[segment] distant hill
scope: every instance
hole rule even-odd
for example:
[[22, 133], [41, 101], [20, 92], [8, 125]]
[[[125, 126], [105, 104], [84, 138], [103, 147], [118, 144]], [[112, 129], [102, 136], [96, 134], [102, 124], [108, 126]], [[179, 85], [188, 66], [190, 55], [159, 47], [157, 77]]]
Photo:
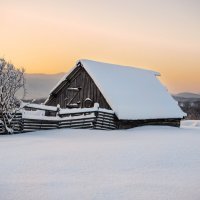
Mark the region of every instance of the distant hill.
[[193, 93], [187, 92], [182, 93], [174, 94], [172, 95], [174, 99], [180, 102], [191, 102], [200, 101], [200, 94]]
[[174, 95], [172, 95], [175, 100], [178, 101], [179, 105], [184, 112], [188, 114], [187, 115], [186, 119], [199, 120], [200, 118], [200, 94], [191, 93], [187, 92], [183, 92], [185, 93], [181, 93]]
[[[25, 97], [25, 99], [36, 99], [47, 98], [51, 89], [56, 85], [59, 80], [63, 77], [65, 73], [60, 73], [56, 74], [25, 74], [26, 82], [26, 87], [27, 93]], [[21, 94], [18, 95], [21, 96]]]
[[188, 98], [197, 98], [198, 99], [199, 98], [200, 100], [200, 94], [186, 92], [180, 93], [173, 95], [177, 97]]

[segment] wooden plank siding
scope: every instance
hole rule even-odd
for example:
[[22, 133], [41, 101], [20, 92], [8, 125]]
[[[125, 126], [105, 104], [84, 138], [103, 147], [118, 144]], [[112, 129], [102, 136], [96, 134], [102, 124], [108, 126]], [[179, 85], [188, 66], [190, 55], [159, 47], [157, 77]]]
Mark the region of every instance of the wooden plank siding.
[[180, 127], [180, 123], [181, 119], [176, 118], [173, 118], [169, 119], [154, 119], [138, 120], [118, 120], [117, 125], [118, 123], [118, 128], [121, 129], [127, 129], [136, 127], [140, 126], [151, 125], [160, 125], [169, 126]]
[[[111, 108], [102, 94], [99, 89], [96, 85], [93, 80], [82, 66], [79, 66], [72, 71], [64, 82], [63, 81], [50, 96], [48, 102], [47, 100], [46, 105], [55, 106], [60, 103], [61, 108], [64, 108], [68, 107], [68, 102], [69, 104], [74, 105], [78, 103], [78, 107], [81, 108], [85, 108], [85, 102], [84, 102], [87, 98], [91, 99], [93, 103], [99, 103], [100, 108], [103, 108], [111, 110]], [[68, 90], [68, 88], [81, 88], [77, 95], [77, 91], [69, 90]], [[69, 101], [72, 100], [71, 102]]]

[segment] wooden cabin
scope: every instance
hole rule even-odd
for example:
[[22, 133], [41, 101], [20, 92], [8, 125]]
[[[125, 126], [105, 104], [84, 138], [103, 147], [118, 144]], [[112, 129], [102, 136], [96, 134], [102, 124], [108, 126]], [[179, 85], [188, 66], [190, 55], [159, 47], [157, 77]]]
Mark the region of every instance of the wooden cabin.
[[122, 66], [87, 60], [79, 60], [73, 69], [72, 68], [68, 74], [64, 76], [52, 90], [45, 104], [51, 106], [56, 106], [59, 104], [61, 108], [89, 108], [94, 106], [94, 103], [99, 103], [99, 107], [104, 109], [113, 110], [115, 114], [117, 127], [120, 129], [129, 128], [144, 125], [161, 125], [180, 126], [180, 121], [185, 115], [180, 108], [175, 100], [171, 96], [157, 78], [160, 74], [158, 72], [132, 67]]

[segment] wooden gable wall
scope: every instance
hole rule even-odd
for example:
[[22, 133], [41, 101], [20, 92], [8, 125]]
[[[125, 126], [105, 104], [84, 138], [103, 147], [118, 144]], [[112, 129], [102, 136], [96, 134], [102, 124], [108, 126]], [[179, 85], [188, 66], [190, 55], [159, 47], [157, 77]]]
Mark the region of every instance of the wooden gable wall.
[[[61, 108], [74, 107], [72, 106], [78, 103], [78, 107], [83, 108], [87, 107], [86, 106], [85, 100], [88, 98], [92, 100], [93, 103], [99, 103], [101, 109], [102, 108], [111, 109], [111, 108], [102, 94], [99, 89], [96, 85], [93, 80], [86, 71], [81, 65], [79, 62], [78, 67], [77, 67], [71, 72], [64, 82], [60, 84], [60, 85], [51, 95], [46, 105], [57, 106], [55, 105], [60, 104]], [[79, 88], [79, 92], [78, 90], [74, 88]]]

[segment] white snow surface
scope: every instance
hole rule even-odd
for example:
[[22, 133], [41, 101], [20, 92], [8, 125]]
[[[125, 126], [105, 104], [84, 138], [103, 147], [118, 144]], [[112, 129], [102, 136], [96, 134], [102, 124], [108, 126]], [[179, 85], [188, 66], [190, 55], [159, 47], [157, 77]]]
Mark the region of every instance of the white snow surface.
[[[146, 119], [174, 118], [183, 118], [186, 114], [182, 112], [178, 104], [171, 96], [163, 85], [159, 81], [156, 76], [161, 75], [157, 72], [131, 67], [110, 64], [88, 60], [83, 60], [77, 61], [81, 63], [82, 65], [94, 81], [119, 119], [129, 120]], [[65, 80], [67, 76], [71, 73], [76, 66], [71, 69], [67, 75], [63, 77], [52, 91], [63, 81]]]
[[113, 110], [103, 109], [105, 108], [99, 108], [99, 104], [98, 103], [94, 103], [94, 107], [88, 108], [77, 108], [67, 109], [69, 108], [64, 109], [60, 109], [59, 114], [68, 114], [79, 113], [92, 112], [99, 111], [108, 113], [113, 114], [114, 114]]
[[200, 130], [200, 120], [182, 120], [181, 122], [181, 126], [185, 128], [199, 128]]
[[53, 200], [57, 199], [62, 200], [70, 199], [77, 200], [83, 199], [88, 200], [159, 200], [200, 200], [200, 134], [199, 130], [190, 128], [180, 128], [153, 126], [148, 126], [127, 130], [106, 131], [90, 130], [80, 130], [65, 129], [45, 131], [11, 135], [0, 135], [0, 199], [5, 200]]

